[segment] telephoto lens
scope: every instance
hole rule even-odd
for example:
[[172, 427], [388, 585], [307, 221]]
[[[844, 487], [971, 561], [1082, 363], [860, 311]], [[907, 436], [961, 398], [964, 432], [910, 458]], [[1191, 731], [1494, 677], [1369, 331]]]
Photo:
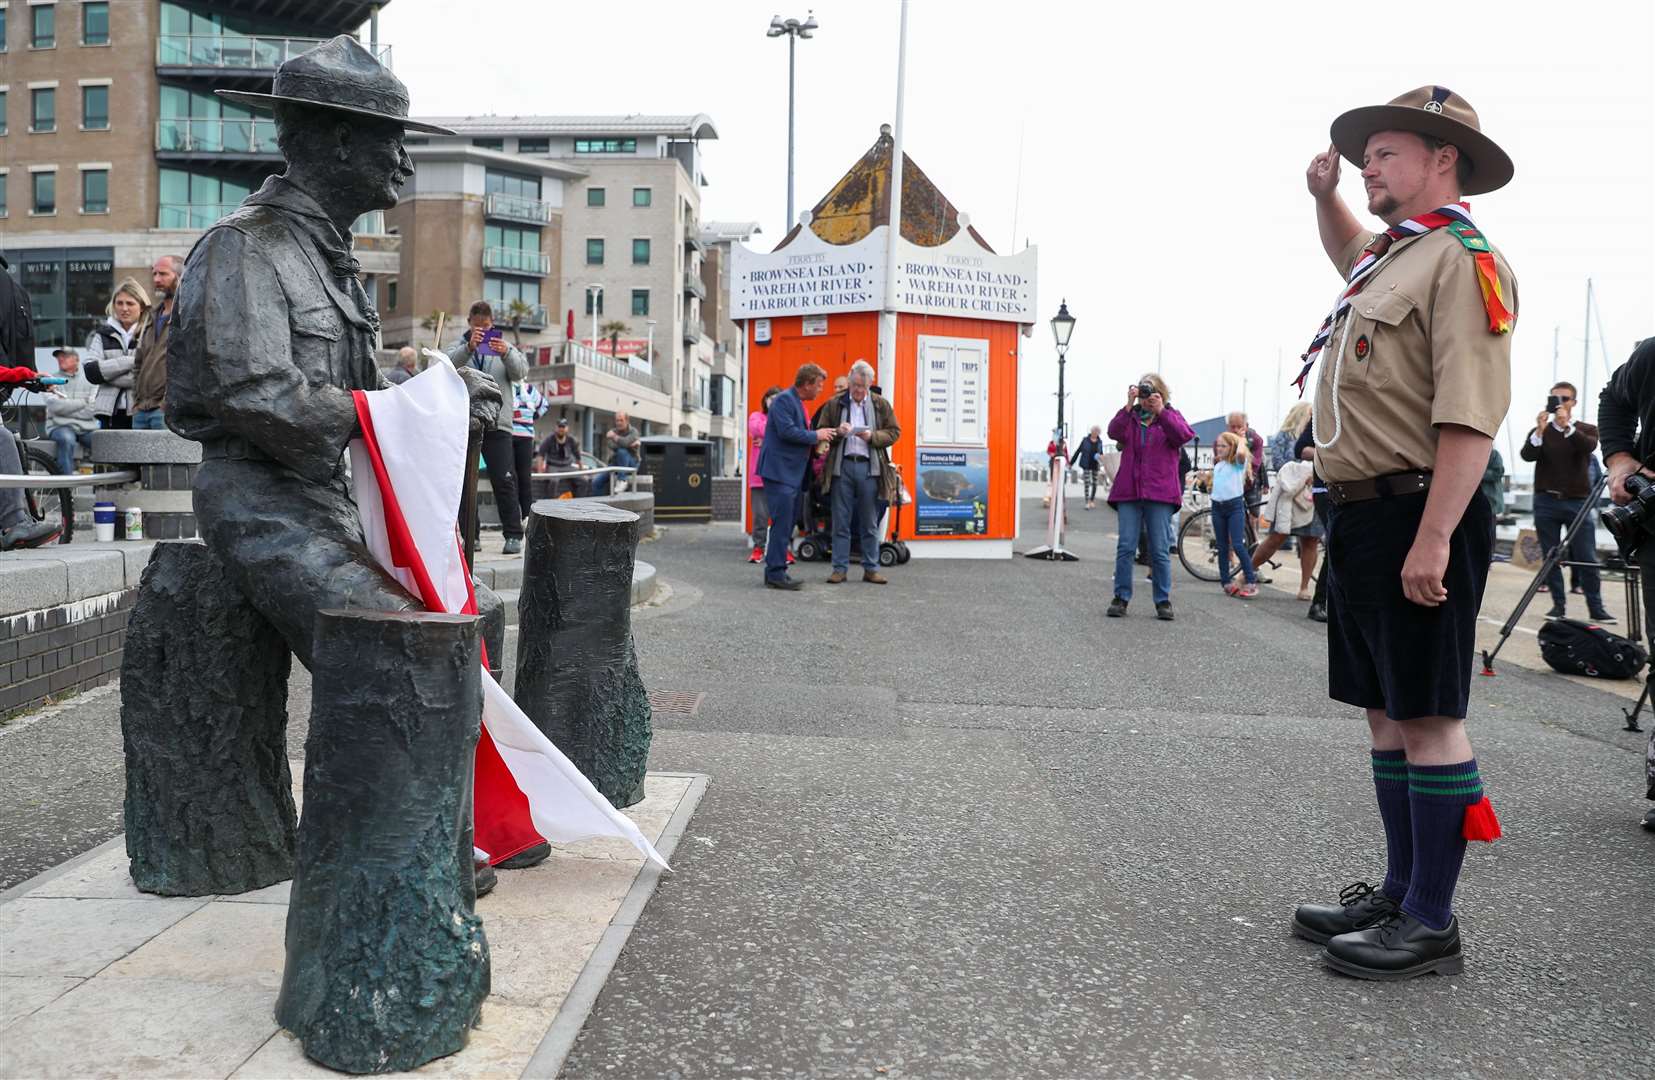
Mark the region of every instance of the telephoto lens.
[[1632, 498], [1628, 504], [1623, 506], [1612, 506], [1600, 514], [1600, 521], [1614, 538], [1624, 557], [1630, 555], [1638, 546], [1648, 525], [1652, 508], [1655, 503], [1655, 482], [1639, 474], [1633, 474], [1626, 479], [1625, 486]]

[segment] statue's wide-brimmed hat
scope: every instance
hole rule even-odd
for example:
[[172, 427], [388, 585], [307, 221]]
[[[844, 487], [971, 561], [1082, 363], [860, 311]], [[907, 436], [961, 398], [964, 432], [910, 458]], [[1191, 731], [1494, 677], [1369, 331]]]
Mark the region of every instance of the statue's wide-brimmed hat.
[[1463, 97], [1442, 86], [1426, 86], [1407, 92], [1384, 105], [1355, 108], [1334, 119], [1330, 135], [1341, 156], [1360, 168], [1367, 141], [1374, 133], [1389, 130], [1409, 131], [1438, 138], [1457, 147], [1472, 169], [1462, 195], [1477, 195], [1493, 191], [1509, 183], [1515, 173], [1511, 158], [1491, 139], [1482, 133], [1476, 112]]
[[406, 86], [354, 38], [342, 34], [281, 64], [275, 75], [271, 94], [232, 90], [215, 91], [222, 98], [266, 110], [277, 102], [289, 102], [395, 122], [407, 130], [444, 135], [458, 134], [450, 129], [409, 119], [409, 97]]

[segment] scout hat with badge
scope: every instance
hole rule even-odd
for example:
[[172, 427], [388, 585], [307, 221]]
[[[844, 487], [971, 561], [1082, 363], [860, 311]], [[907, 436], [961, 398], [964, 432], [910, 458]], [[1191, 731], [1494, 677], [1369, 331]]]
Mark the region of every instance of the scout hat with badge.
[[267, 110], [276, 102], [288, 102], [400, 123], [405, 130], [444, 135], [458, 134], [448, 128], [409, 119], [410, 101], [406, 86], [353, 37], [340, 35], [281, 64], [274, 78], [271, 93], [219, 89], [216, 94], [231, 101]]
[[1376, 132], [1391, 130], [1409, 131], [1434, 137], [1457, 147], [1463, 158], [1469, 161], [1470, 173], [1462, 194], [1466, 196], [1484, 194], [1501, 188], [1512, 180], [1515, 168], [1509, 156], [1492, 140], [1481, 132], [1477, 113], [1463, 97], [1442, 86], [1426, 86], [1407, 92], [1384, 105], [1355, 108], [1333, 120], [1330, 137], [1343, 158], [1360, 168], [1368, 139]]

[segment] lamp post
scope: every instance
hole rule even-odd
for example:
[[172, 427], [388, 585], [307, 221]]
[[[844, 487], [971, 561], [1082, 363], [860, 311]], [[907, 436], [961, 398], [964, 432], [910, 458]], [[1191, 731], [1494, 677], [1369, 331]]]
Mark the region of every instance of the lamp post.
[[647, 321], [647, 335], [645, 359], [646, 361], [646, 366], [651, 373], [653, 372], [653, 335], [657, 320], [651, 319]]
[[787, 183], [787, 210], [786, 231], [791, 230], [795, 223], [794, 209], [795, 85], [795, 56], [796, 40], [800, 38], [810, 39], [818, 26], [812, 12], [808, 12], [806, 20], [801, 21], [794, 18], [783, 19], [779, 16], [773, 16], [767, 32], [767, 38], [787, 36], [789, 40], [788, 150]]
[[1065, 400], [1064, 380], [1065, 358], [1076, 320], [1067, 310], [1065, 298], [1060, 304], [1060, 311], [1050, 321], [1058, 354], [1059, 369], [1057, 430], [1057, 441], [1063, 441], [1066, 431], [1064, 412]]
[[605, 287], [598, 283], [591, 283], [586, 286], [587, 300], [591, 322], [591, 346], [595, 354], [598, 350], [597, 318], [601, 304], [601, 298]]

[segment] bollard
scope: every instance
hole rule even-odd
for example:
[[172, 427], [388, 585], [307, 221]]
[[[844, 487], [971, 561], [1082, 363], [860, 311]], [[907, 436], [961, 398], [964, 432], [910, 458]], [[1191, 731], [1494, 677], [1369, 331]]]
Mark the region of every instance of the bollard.
[[248, 603], [221, 563], [199, 541], [157, 544], [144, 572], [127, 629], [121, 675], [121, 721], [126, 764], [125, 834], [133, 881], [140, 890], [161, 895], [188, 896], [243, 893], [292, 877], [295, 812], [285, 738], [290, 652], [278, 631]]
[[544, 500], [533, 505], [528, 526], [524, 572], [519, 602], [519, 648], [514, 698], [529, 718], [618, 809], [641, 801], [651, 736], [651, 710], [639, 671], [632, 635], [630, 605], [638, 520], [635, 514], [588, 500]]
[[481, 625], [481, 633], [490, 672], [497, 683], [503, 683], [505, 622], [505, 605], [500, 596], [474, 576], [472, 580], [473, 592]]
[[463, 1048], [490, 986], [489, 956], [481, 922], [473, 911], [471, 793], [473, 756], [481, 719], [478, 619], [426, 612], [323, 611], [317, 614], [313, 704], [306, 754], [303, 815], [286, 929], [287, 956], [275, 1019], [299, 1038], [307, 1056], [331, 1068], [354, 1073], [405, 1071]]

